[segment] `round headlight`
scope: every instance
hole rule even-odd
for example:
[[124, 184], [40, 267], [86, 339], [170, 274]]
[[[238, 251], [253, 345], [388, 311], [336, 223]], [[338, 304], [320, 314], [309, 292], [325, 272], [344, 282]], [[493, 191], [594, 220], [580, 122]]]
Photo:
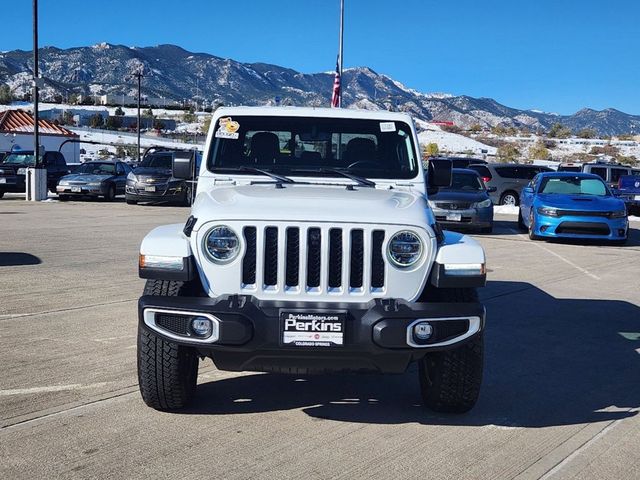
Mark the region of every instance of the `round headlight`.
[[409, 231], [403, 231], [395, 234], [390, 240], [388, 244], [388, 255], [392, 263], [400, 267], [410, 267], [419, 261], [422, 255], [423, 247], [422, 241], [417, 234]]
[[240, 249], [240, 242], [238, 237], [233, 230], [226, 226], [216, 226], [209, 231], [205, 238], [204, 243], [205, 250], [211, 260], [218, 263], [226, 263], [235, 259], [239, 253]]

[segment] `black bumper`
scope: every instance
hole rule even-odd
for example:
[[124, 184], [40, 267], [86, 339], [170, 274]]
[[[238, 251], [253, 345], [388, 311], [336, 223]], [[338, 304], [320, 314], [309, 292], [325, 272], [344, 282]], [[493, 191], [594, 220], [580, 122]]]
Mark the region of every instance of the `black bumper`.
[[[233, 296], [216, 299], [196, 297], [170, 297], [142, 296], [139, 301], [139, 322], [146, 327], [143, 315], [144, 309], [153, 308], [174, 312], [207, 313], [219, 320], [219, 339], [213, 343], [197, 343], [187, 336], [177, 339], [175, 333], [156, 327], [154, 332], [170, 341], [196, 348], [200, 355], [212, 358], [219, 369], [237, 371], [270, 371], [296, 373], [313, 373], [335, 371], [371, 371], [389, 373], [403, 373], [411, 361], [418, 360], [431, 351], [454, 348], [469, 340], [483, 330], [485, 318], [484, 307], [478, 303], [410, 303], [400, 300], [374, 300], [362, 304], [264, 301], [248, 296]], [[297, 347], [282, 344], [283, 323], [280, 312], [298, 310], [311, 313], [334, 312], [346, 312], [343, 345], [328, 347]], [[418, 319], [432, 320], [433, 336], [427, 341], [418, 342], [421, 346], [409, 346], [407, 337], [409, 326]]]

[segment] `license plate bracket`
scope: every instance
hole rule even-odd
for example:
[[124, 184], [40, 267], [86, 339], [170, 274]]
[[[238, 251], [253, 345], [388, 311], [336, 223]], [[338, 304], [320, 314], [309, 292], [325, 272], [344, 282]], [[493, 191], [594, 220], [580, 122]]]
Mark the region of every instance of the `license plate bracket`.
[[456, 221], [458, 222], [462, 220], [462, 214], [458, 213], [447, 213], [446, 216], [446, 220], [449, 221]]
[[156, 187], [154, 186], [145, 186], [145, 191], [148, 192], [154, 192], [156, 191]]
[[71, 192], [76, 193], [81, 193], [82, 190], [80, 186], [72, 186], [71, 188]]
[[346, 324], [347, 312], [339, 311], [287, 310], [282, 310], [280, 314], [281, 334], [281, 344], [288, 347], [305, 348], [315, 347], [324, 348], [332, 348], [341, 347], [344, 343], [344, 337]]

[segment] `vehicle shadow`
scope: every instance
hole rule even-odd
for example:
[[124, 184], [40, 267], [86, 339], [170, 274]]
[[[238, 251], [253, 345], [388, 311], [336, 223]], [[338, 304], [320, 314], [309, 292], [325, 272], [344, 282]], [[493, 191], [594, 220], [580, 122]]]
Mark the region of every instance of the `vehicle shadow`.
[[37, 265], [42, 263], [41, 259], [33, 255], [27, 253], [19, 252], [0, 252], [0, 267], [7, 266]]
[[432, 412], [421, 406], [415, 366], [403, 375], [342, 375], [294, 376], [270, 374], [246, 374], [199, 385], [196, 402], [185, 414], [242, 414], [286, 410], [299, 408], [312, 417], [338, 421], [388, 424], [414, 423], [455, 425], [495, 425], [511, 427], [542, 427], [614, 420], [636, 415], [629, 410], [640, 406], [640, 357], [636, 349], [640, 348], [640, 307], [624, 301], [583, 299], [557, 299], [530, 284], [521, 282], [490, 282], [481, 294], [488, 311], [486, 337], [485, 376], [479, 402], [472, 411], [464, 415], [446, 415]]

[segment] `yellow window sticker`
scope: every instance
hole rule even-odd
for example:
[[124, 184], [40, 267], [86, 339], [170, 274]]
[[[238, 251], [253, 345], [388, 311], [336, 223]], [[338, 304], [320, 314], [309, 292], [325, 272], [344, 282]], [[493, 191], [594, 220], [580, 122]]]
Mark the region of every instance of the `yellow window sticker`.
[[215, 136], [216, 138], [235, 139], [239, 139], [239, 132], [240, 124], [236, 121], [235, 121], [230, 117], [219, 118], [219, 127], [216, 131]]

